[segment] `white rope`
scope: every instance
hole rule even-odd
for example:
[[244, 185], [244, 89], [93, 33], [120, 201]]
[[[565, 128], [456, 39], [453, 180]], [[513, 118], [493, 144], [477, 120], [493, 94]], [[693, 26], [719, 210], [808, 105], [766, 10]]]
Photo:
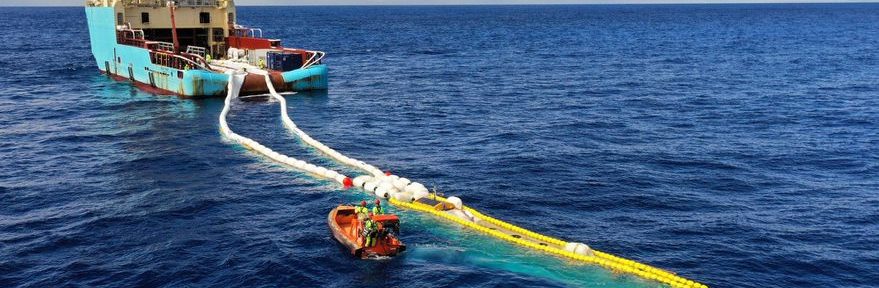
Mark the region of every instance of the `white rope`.
[[249, 138], [237, 134], [230, 129], [226, 120], [227, 115], [230, 109], [232, 99], [238, 97], [242, 85], [246, 74], [239, 74], [231, 71], [225, 73], [229, 75], [228, 93], [225, 100], [223, 109], [219, 117], [219, 122], [221, 134], [228, 139], [236, 142], [273, 160], [290, 166], [302, 171], [324, 178], [330, 179], [344, 185], [346, 176], [333, 170], [312, 164], [278, 153], [263, 145]]
[[[318, 141], [314, 139], [297, 127], [287, 113], [287, 104], [285, 98], [276, 92], [268, 74], [263, 74], [271, 96], [279, 102], [281, 107], [281, 115], [284, 126], [290, 131], [301, 139], [306, 144], [320, 151], [330, 157], [344, 164], [361, 169], [373, 175], [373, 177], [381, 177], [385, 175], [381, 170], [369, 164], [346, 156]], [[256, 74], [262, 74], [259, 72], [253, 72]]]
[[219, 119], [220, 131], [223, 136], [257, 152], [273, 160], [312, 174], [338, 182], [343, 185], [352, 185], [383, 198], [393, 197], [398, 200], [405, 201], [410, 201], [427, 196], [430, 192], [422, 184], [394, 175], [387, 176], [379, 169], [364, 162], [346, 156], [314, 139], [297, 127], [287, 113], [286, 99], [275, 90], [267, 72], [262, 70], [250, 70], [249, 72], [254, 74], [263, 75], [271, 96], [279, 102], [283, 122], [285, 127], [304, 142], [332, 158], [344, 164], [366, 171], [373, 176], [362, 175], [352, 179], [338, 172], [278, 153], [263, 145], [253, 140], [235, 133], [229, 128], [226, 118], [231, 106], [232, 99], [238, 96], [246, 74], [230, 71], [226, 72], [229, 76], [228, 92]]
[[402, 201], [410, 201], [427, 196], [429, 193], [427, 189], [424, 185], [396, 175], [386, 175], [379, 169], [374, 166], [359, 160], [346, 156], [309, 136], [309, 135], [297, 127], [287, 113], [287, 106], [285, 98], [278, 93], [274, 88], [269, 75], [264, 71], [250, 72], [263, 75], [271, 96], [279, 102], [280, 106], [282, 121], [287, 129], [297, 136], [305, 143], [341, 163], [352, 167], [360, 169], [372, 175], [372, 176], [361, 176], [354, 178], [352, 184], [369, 192], [375, 193], [377, 196], [385, 198], [392, 197]]

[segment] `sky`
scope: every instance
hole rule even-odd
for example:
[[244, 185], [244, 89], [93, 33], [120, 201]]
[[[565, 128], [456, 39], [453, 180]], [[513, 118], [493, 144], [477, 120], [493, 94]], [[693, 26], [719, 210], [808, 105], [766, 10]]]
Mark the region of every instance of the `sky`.
[[[251, 5], [409, 5], [414, 4], [419, 5], [440, 5], [449, 4], [453, 5], [472, 4], [634, 4], [653, 3], [657, 4], [672, 3], [824, 3], [863, 2], [879, 2], [879, 0], [550, 0], [546, 1], [534, 0], [236, 0], [236, 5], [242, 6]], [[81, 0], [0, 0], [0, 6], [82, 6], [85, 1]]]

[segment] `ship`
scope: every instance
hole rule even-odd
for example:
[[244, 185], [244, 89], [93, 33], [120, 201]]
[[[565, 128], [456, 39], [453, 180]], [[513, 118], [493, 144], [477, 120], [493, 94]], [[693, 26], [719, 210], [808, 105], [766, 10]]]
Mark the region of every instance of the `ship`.
[[241, 96], [264, 94], [270, 91], [264, 75], [269, 75], [271, 84], [279, 92], [294, 92], [318, 90], [326, 90], [328, 85], [328, 68], [323, 62], [326, 52], [284, 47], [280, 40], [264, 37], [261, 29], [237, 24], [234, 0], [88, 0], [85, 4], [92, 53], [96, 64], [101, 73], [120, 81], [129, 81], [139, 88], [153, 93], [191, 97], [225, 96], [230, 76], [225, 72], [234, 71], [247, 73], [240, 91]]
[[328, 213], [328, 224], [331, 232], [336, 240], [343, 245], [348, 252], [356, 258], [367, 259], [379, 257], [393, 257], [404, 251], [406, 247], [398, 238], [400, 231], [400, 224], [398, 216], [393, 214], [379, 215], [363, 215], [374, 222], [377, 226], [375, 233], [375, 244], [369, 245], [365, 245], [363, 222], [358, 217], [354, 205], [340, 205]]

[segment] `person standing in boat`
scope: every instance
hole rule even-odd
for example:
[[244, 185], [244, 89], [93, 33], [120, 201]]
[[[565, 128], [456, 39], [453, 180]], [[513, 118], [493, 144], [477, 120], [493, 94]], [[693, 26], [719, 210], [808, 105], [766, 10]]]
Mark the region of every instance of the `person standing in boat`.
[[372, 214], [375, 215], [381, 215], [385, 212], [381, 205], [381, 203], [380, 199], [376, 199], [375, 204], [375, 205], [372, 210]]
[[357, 235], [361, 235], [359, 241], [362, 243], [366, 241], [366, 220], [369, 219], [368, 214], [367, 202], [364, 199], [359, 205], [355, 205], [355, 212], [359, 225], [355, 228], [357, 228]]
[[365, 200], [361, 202], [359, 206], [355, 206], [355, 212], [357, 215], [358, 219], [362, 222], [367, 218], [368, 218], [368, 212], [367, 203]]
[[365, 238], [365, 242], [364, 247], [371, 247], [375, 245], [377, 232], [377, 225], [372, 219], [368, 218], [363, 222], [364, 224], [363, 237]]

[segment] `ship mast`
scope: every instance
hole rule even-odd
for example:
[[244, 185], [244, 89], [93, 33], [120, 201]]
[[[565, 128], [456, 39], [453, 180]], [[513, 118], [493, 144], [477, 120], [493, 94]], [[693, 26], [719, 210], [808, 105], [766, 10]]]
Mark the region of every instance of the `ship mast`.
[[171, 23], [172, 27], [172, 37], [173, 41], [174, 51], [175, 54], [179, 54], [179, 45], [177, 32], [176, 27], [175, 12], [176, 8], [175, 1], [168, 1], [168, 6], [170, 10]]

